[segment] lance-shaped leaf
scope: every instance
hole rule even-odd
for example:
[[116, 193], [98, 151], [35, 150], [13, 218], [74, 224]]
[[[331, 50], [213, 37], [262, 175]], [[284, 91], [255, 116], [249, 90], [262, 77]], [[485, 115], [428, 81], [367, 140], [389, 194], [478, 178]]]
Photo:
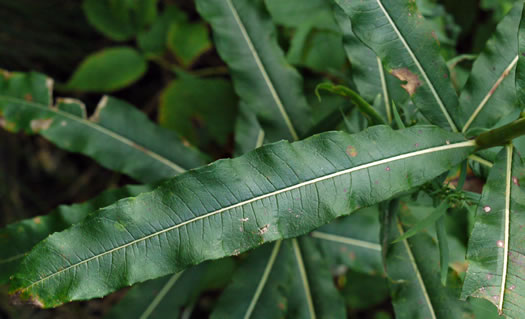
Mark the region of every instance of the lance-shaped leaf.
[[381, 59], [387, 71], [405, 83], [401, 85], [409, 94], [418, 108], [432, 123], [442, 127], [448, 127], [453, 131], [457, 131], [457, 98], [456, 93], [449, 79], [449, 73], [445, 62], [439, 53], [439, 47], [436, 34], [431, 29], [418, 10], [415, 1], [405, 0], [377, 0], [363, 1], [335, 0], [350, 18], [352, 22], [352, 29], [355, 35], [375, 52]]
[[525, 105], [525, 20], [523, 17], [525, 16], [525, 12], [522, 12], [521, 19], [519, 26], [518, 33], [518, 59], [515, 76], [515, 80], [516, 92], [518, 100], [522, 109]]
[[374, 101], [379, 94], [381, 97], [378, 111], [391, 123], [393, 118], [391, 100], [393, 99], [402, 105], [408, 98], [408, 94], [399, 86], [399, 81], [385, 72], [380, 58], [368, 47], [363, 44], [355, 35], [352, 30], [351, 22], [348, 16], [339, 6], [334, 6], [333, 9], [335, 18], [343, 35], [343, 43], [345, 51], [352, 68], [352, 78], [360, 95], [369, 102]]
[[219, 54], [228, 65], [231, 71], [235, 89], [241, 100], [241, 108], [246, 107], [256, 114], [261, 125], [270, 141], [276, 141], [285, 137], [289, 140], [297, 140], [310, 126], [308, 113], [310, 109], [302, 92], [302, 79], [298, 72], [287, 63], [283, 53], [277, 42], [275, 28], [265, 8], [262, 0], [231, 0], [217, 1], [197, 0], [197, 8], [200, 14], [210, 23], [213, 30], [215, 43]]
[[295, 274], [292, 278], [291, 289], [288, 293], [289, 303], [288, 318], [346, 318], [346, 312], [343, 298], [338, 292], [334, 284], [328, 265], [315, 245], [312, 238], [305, 237], [291, 240], [294, 256], [295, 254], [293, 270]]
[[489, 300], [498, 307], [499, 312], [507, 315], [512, 318], [518, 318], [522, 316], [524, 309], [524, 298], [525, 284], [523, 280], [525, 276], [523, 267], [525, 251], [524, 245], [525, 237], [522, 229], [525, 222], [523, 215], [525, 208], [524, 196], [525, 168], [523, 161], [512, 146], [507, 146], [498, 156], [495, 165], [490, 172], [487, 182], [484, 187], [480, 204], [477, 212], [475, 225], [469, 243], [467, 258], [469, 265], [462, 293], [463, 298], [470, 296]]
[[403, 235], [406, 230], [401, 218], [395, 211], [391, 202], [391, 208], [383, 213], [382, 220], [381, 240], [383, 244], [383, 254], [386, 272], [388, 277], [392, 301], [397, 318], [423, 318], [442, 319], [455, 318], [465, 318], [469, 313], [468, 304], [457, 299], [451, 290], [442, 286], [440, 279], [439, 253], [436, 242], [425, 232], [393, 244], [389, 244], [397, 238]]
[[143, 192], [154, 190], [154, 185], [141, 185], [139, 186], [126, 186], [119, 189], [107, 191], [96, 197], [84, 203], [71, 205], [61, 205], [55, 210], [44, 216], [39, 216], [13, 223], [0, 230], [0, 283], [6, 283], [11, 275], [15, 272], [23, 257], [39, 242], [51, 234], [55, 232], [61, 231], [81, 221], [90, 213], [113, 203], [118, 200], [126, 197], [135, 196]]
[[344, 302], [334, 286], [331, 274], [321, 255], [310, 238], [302, 237], [303, 238], [284, 241], [278, 241], [272, 245], [266, 245], [253, 252], [233, 278], [232, 284], [225, 290], [212, 314], [212, 318], [277, 318], [285, 316], [291, 318], [340, 318], [345, 317]]
[[370, 274], [383, 274], [383, 269], [381, 255], [381, 247], [379, 243], [379, 234], [380, 226], [378, 217], [379, 213], [377, 206], [369, 208], [364, 208], [348, 216], [340, 218], [329, 224], [321, 227], [310, 234], [313, 238], [316, 238], [324, 256], [332, 266], [340, 265], [344, 265], [355, 271]]
[[[488, 41], [483, 51], [474, 62], [470, 76], [460, 95], [460, 116], [463, 133], [475, 128], [491, 128], [508, 114], [517, 110], [516, 94], [514, 76], [516, 63], [518, 62], [518, 41], [516, 35], [520, 24], [523, 2], [518, 2], [504, 19], [500, 22], [492, 36]], [[498, 123], [501, 125], [506, 123]]]
[[453, 133], [431, 126], [415, 126], [405, 130], [394, 131], [387, 126], [375, 126], [362, 132], [351, 135], [341, 132], [329, 132], [295, 143], [281, 142], [262, 147], [235, 159], [218, 161], [213, 164], [180, 175], [166, 182], [155, 190], [132, 198], [122, 200], [91, 215], [84, 221], [63, 232], [54, 234], [36, 246], [23, 262], [11, 285], [11, 291], [44, 307], [53, 307], [72, 300], [79, 300], [102, 296], [121, 287], [176, 272], [203, 261], [240, 253], [266, 242], [302, 235], [340, 216], [348, 214], [358, 208], [375, 204], [434, 178], [465, 159], [475, 148], [475, 141], [466, 141], [461, 134]]
[[134, 318], [144, 319], [185, 318], [182, 314], [187, 313], [191, 313], [192, 308], [195, 304], [203, 291], [222, 288], [226, 283], [234, 268], [234, 262], [230, 257], [213, 262], [202, 264], [182, 272], [134, 286], [118, 304], [112, 308], [110, 312], [104, 317], [105, 319]]
[[52, 105], [52, 80], [38, 73], [9, 73], [4, 71], [0, 79], [0, 108], [3, 126], [10, 131], [23, 131], [27, 133], [38, 133], [58, 146], [69, 151], [82, 153], [93, 158], [103, 166], [126, 174], [142, 182], [154, 182], [174, 176], [188, 169], [206, 164], [206, 157], [195, 149], [185, 146], [176, 133], [158, 126], [149, 120], [146, 115], [124, 101], [105, 96], [100, 102], [94, 114], [88, 119], [82, 102], [71, 99], [57, 99], [56, 105]]
[[290, 288], [289, 283], [292, 270], [293, 254], [290, 248], [291, 241], [278, 241], [274, 244], [261, 246], [249, 256], [235, 273], [230, 284], [221, 295], [211, 315], [211, 319], [234, 318], [283, 318], [287, 312], [288, 306], [286, 295]]

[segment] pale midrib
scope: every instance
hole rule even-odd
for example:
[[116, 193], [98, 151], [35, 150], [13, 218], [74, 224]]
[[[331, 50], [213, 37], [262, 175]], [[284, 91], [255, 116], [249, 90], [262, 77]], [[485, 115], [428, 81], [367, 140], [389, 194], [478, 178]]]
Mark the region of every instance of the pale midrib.
[[58, 114], [59, 115], [80, 123], [100, 132], [143, 153], [148, 156], [169, 167], [179, 173], [182, 173], [186, 171], [185, 169], [174, 163], [162, 156], [152, 151], [141, 145], [141, 148], [135, 147], [136, 143], [101, 126], [97, 125], [90, 121], [82, 118], [71, 115], [70, 113], [64, 112], [58, 109], [49, 107], [44, 105], [15, 98], [4, 96], [0, 96], [0, 99], [2, 99], [16, 103], [23, 104], [41, 109]]
[[233, 4], [231, 0], [226, 0], [227, 3], [246, 43], [264, 80], [269, 90], [271, 95], [277, 106], [294, 140], [298, 140], [298, 136], [289, 117], [279, 96], [275, 89], [261, 60], [254, 46], [250, 37]]
[[509, 243], [510, 221], [510, 207], [511, 185], [512, 166], [513, 148], [512, 144], [506, 146], [507, 153], [506, 170], [505, 204], [504, 239], [503, 265], [502, 268], [502, 276], [500, 294], [500, 298], [498, 306], [498, 311], [500, 315], [503, 313], [503, 306], [505, 293], [507, 273], [508, 271], [508, 263]]
[[442, 112], [446, 118], [451, 128], [454, 132], [458, 132], [458, 130], [446, 108], [444, 104], [427, 75], [425, 71], [417, 58], [392, 19], [387, 11], [384, 7], [380, 0], [376, 0], [378, 4], [381, 9], [400, 40], [406, 49], [412, 59], [420, 71], [428, 85]]
[[516, 56], [502, 73], [496, 81], [489, 91], [484, 97], [480, 103], [476, 108], [473, 113], [469, 118], [464, 126], [462, 130], [463, 133], [467, 131], [467, 130], [482, 110], [488, 101], [492, 96], [501, 83], [508, 75], [512, 69], [517, 63], [519, 59], [519, 55]]
[[387, 118], [389, 124], [392, 123], [392, 115], [389, 98], [388, 90], [381, 60], [377, 55], [377, 60], [380, 77], [381, 84], [384, 98], [385, 107]]
[[172, 226], [135, 240], [123, 245], [94, 256], [72, 265], [52, 274], [48, 275], [26, 287], [29, 288], [35, 285], [59, 274], [72, 268], [111, 253], [143, 241], [186, 225], [221, 213], [230, 210], [270, 197], [302, 187], [313, 184], [364, 169], [404, 159], [431, 153], [459, 148], [472, 147], [476, 145], [475, 140], [471, 140], [463, 142], [434, 147], [413, 152], [399, 155], [388, 158], [364, 164], [337, 172], [306, 181], [278, 190], [262, 195], [222, 208], [191, 219], [177, 225]]
[[[426, 302], [428, 306], [430, 314], [432, 319], [437, 319], [434, 309], [429, 297], [427, 290], [416, 263], [410, 247], [408, 244], [407, 239], [405, 239], [402, 241], [404, 245], [410, 260], [410, 262], [413, 267], [417, 279], [420, 286]], [[402, 237], [404, 235], [404, 231], [399, 221], [396, 223], [399, 232]]]
[[275, 244], [263, 273], [260, 281], [259, 282], [253, 297], [245, 314], [244, 319], [248, 319], [253, 312], [265, 285], [268, 279], [272, 269], [281, 247], [282, 241], [280, 240], [275, 243]]
[[177, 281], [179, 279], [183, 272], [182, 271], [178, 273], [170, 277], [170, 278], [162, 288], [160, 292], [158, 293], [150, 304], [144, 312], [140, 317], [140, 319], [146, 319], [152, 314], [155, 309], [173, 286]]
[[353, 238], [337, 235], [335, 235], [318, 231], [313, 231], [311, 234], [312, 237], [329, 241], [347, 245], [355, 246], [363, 248], [372, 250], [381, 251], [381, 246], [378, 244]]
[[311, 319], [315, 319], [316, 317], [313, 301], [305, 268], [302, 256], [297, 239], [293, 237], [292, 242], [300, 275], [304, 290]]

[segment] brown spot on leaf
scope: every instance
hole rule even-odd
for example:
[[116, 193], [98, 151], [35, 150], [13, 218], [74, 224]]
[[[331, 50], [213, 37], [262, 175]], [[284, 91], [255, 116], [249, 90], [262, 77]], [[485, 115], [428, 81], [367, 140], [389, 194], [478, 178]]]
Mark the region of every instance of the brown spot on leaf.
[[431, 34], [432, 36], [435, 40], [438, 45], [439, 47], [440, 45], [440, 44], [439, 40], [435, 31], [432, 31]]
[[33, 100], [33, 98], [31, 94], [28, 93], [24, 95], [24, 100], [29, 101], [29, 102]]
[[44, 304], [39, 300], [35, 297], [31, 296], [28, 299], [25, 295], [25, 293], [23, 297], [23, 291], [19, 290], [10, 296], [10, 303], [14, 305], [24, 305], [28, 304], [39, 308], [44, 308]]
[[406, 82], [400, 86], [405, 89], [411, 97], [414, 93], [415, 93], [416, 89], [421, 86], [421, 83], [418, 76], [410, 71], [409, 69], [405, 68], [401, 68], [397, 69], [392, 69], [391, 74], [398, 78], [400, 80]]
[[352, 157], [356, 157], [358, 153], [357, 152], [355, 147], [353, 146], [349, 146], [346, 148], [346, 152], [348, 156]]
[[270, 225], [268, 224], [265, 225], [258, 230], [258, 234], [262, 236], [263, 235], [268, 231]]
[[35, 217], [34, 219], [33, 217], [33, 222], [36, 224], [40, 224], [42, 222], [41, 217]]
[[35, 119], [37, 120], [32, 120], [30, 123], [31, 130], [36, 133], [37, 133], [42, 130], [46, 130], [49, 128], [53, 121], [53, 119]]

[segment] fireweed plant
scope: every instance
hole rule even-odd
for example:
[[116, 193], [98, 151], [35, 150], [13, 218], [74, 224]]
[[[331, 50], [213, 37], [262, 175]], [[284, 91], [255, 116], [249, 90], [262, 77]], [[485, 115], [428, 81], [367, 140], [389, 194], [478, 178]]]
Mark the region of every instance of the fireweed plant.
[[[105, 95], [91, 115], [80, 99], [54, 97], [53, 80], [41, 74], [2, 71], [0, 78], [0, 125], [8, 131], [37, 134], [68, 151], [84, 154], [103, 166], [144, 183], [107, 191], [91, 201], [57, 208], [49, 214], [13, 223], [0, 230], [0, 283], [8, 284], [13, 301], [45, 308], [58, 307], [69, 302], [103, 297], [125, 287], [134, 286], [106, 316], [114, 318], [167, 318], [190, 315], [202, 294], [211, 289], [220, 291], [210, 311], [211, 318], [343, 318], [390, 300], [397, 318], [473, 318], [475, 314], [492, 318], [489, 310], [513, 318], [525, 318], [525, 159], [525, 117], [525, 18], [522, 1], [517, 1], [501, 20], [479, 55], [455, 55], [445, 23], [430, 8], [446, 17], [443, 7], [431, 1], [397, 0], [300, 0], [196, 0], [196, 8], [203, 21], [192, 21], [174, 6], [164, 6], [160, 13], [157, 1], [84, 1], [84, 13], [95, 28], [116, 42], [136, 39], [137, 47], [118, 46], [89, 56], [60, 90], [107, 92], [123, 88], [141, 77], [150, 63], [173, 68], [178, 80], [162, 95], [189, 110], [196, 105], [216, 114], [207, 119], [220, 128], [227, 103], [239, 105], [234, 127], [235, 147], [233, 158], [211, 162], [212, 157], [191, 144], [183, 129], [171, 130], [153, 123], [144, 113], [122, 100]], [[206, 51], [213, 47], [226, 65], [224, 75], [211, 78], [185, 72]], [[197, 100], [183, 101], [177, 86], [183, 92], [197, 88]], [[484, 180], [481, 194], [467, 186], [470, 178]], [[173, 66], [164, 58], [168, 53], [177, 60]]]

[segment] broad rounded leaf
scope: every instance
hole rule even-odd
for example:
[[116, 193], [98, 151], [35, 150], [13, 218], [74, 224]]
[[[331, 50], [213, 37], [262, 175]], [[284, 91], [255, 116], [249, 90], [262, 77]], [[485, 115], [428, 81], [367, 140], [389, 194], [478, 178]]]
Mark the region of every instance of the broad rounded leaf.
[[135, 82], [146, 72], [147, 66], [147, 62], [143, 56], [133, 48], [125, 47], [115, 47], [100, 51], [89, 56], [80, 64], [66, 85], [66, 89], [94, 92], [108, 92], [117, 90], [127, 86]]
[[396, 132], [385, 126], [375, 126], [353, 136], [342, 132], [327, 132], [296, 143], [281, 142], [262, 147], [235, 159], [218, 161], [213, 164], [180, 175], [165, 183], [154, 191], [120, 201], [91, 215], [84, 221], [63, 232], [52, 235], [38, 245], [25, 259], [11, 285], [10, 291], [43, 307], [53, 307], [72, 300], [81, 300], [101, 296], [122, 287], [175, 272], [204, 261], [240, 253], [268, 242], [302, 235], [340, 216], [348, 214], [360, 207], [373, 205], [434, 178], [465, 159], [475, 148], [474, 141], [466, 141], [462, 135], [448, 132], [432, 126], [418, 126]]
[[132, 1], [124, 0], [83, 0], [83, 6], [84, 12], [89, 22], [100, 32], [116, 41], [125, 41], [132, 37], [139, 31], [154, 20], [157, 14], [157, 4], [158, 0], [136, 0]]

